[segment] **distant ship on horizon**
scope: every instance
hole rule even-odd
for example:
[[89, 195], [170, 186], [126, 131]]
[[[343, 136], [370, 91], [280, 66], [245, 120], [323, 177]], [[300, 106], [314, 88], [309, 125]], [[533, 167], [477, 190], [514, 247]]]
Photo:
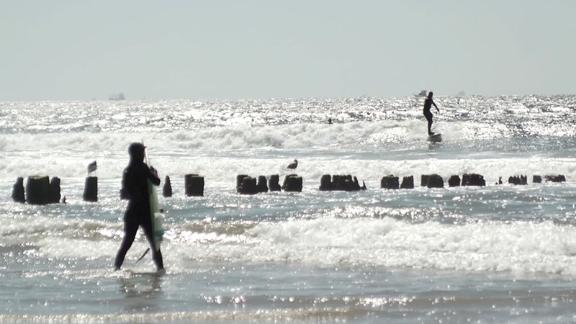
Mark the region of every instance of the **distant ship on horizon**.
[[125, 100], [125, 96], [124, 93], [116, 93], [118, 94], [114, 94], [110, 95], [108, 99], [110, 100], [117, 101], [121, 100]]

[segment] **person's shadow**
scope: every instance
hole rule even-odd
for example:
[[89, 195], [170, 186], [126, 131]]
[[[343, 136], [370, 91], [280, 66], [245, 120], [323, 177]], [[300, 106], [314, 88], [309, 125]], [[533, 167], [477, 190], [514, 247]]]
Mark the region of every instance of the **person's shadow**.
[[153, 311], [159, 307], [157, 300], [162, 294], [161, 286], [162, 276], [152, 272], [150, 273], [133, 273], [126, 277], [119, 278], [118, 281], [120, 285], [120, 291], [124, 296], [124, 307], [126, 311], [131, 313], [138, 312], [148, 312]]

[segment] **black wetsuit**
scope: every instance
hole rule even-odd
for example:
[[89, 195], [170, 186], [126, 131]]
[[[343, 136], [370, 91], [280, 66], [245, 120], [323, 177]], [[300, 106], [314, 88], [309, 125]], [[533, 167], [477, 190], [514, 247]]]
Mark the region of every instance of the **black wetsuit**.
[[430, 121], [432, 120], [432, 116], [431, 109], [433, 101], [433, 100], [428, 98], [425, 100], [423, 112], [424, 114], [424, 115], [428, 121]]
[[[431, 109], [432, 105], [436, 106], [432, 99], [427, 97], [424, 103], [423, 113], [428, 122], [428, 131], [429, 135], [430, 135], [434, 134], [431, 131], [431, 127], [433, 120], [433, 115], [431, 111]], [[437, 106], [436, 109], [438, 109]]]
[[115, 260], [115, 268], [119, 269], [123, 262], [126, 254], [134, 241], [139, 225], [143, 228], [145, 234], [151, 246], [154, 262], [159, 270], [164, 269], [162, 255], [159, 249], [156, 250], [153, 243], [153, 236], [152, 223], [150, 215], [150, 205], [148, 187], [148, 179], [155, 185], [160, 185], [160, 179], [150, 171], [149, 167], [144, 162], [132, 161], [124, 171], [122, 182], [122, 189], [123, 195], [129, 199], [128, 207], [124, 215], [124, 237], [122, 243]]

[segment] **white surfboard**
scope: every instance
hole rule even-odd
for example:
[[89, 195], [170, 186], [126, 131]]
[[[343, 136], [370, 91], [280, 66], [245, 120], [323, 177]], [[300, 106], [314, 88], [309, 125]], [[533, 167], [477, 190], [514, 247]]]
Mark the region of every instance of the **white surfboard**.
[[160, 251], [160, 245], [163, 239], [164, 229], [162, 223], [163, 214], [160, 211], [159, 206], [157, 192], [155, 187], [149, 179], [148, 181], [148, 186], [150, 206], [150, 215], [152, 223], [154, 247], [156, 251]]

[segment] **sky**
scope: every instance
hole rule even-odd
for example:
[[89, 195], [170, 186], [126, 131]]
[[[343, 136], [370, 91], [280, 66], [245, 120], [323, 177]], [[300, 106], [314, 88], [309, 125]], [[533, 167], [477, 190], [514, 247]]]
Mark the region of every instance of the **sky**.
[[352, 1], [330, 0], [215, 0], [205, 1], [183, 0], [0, 0], [0, 100], [78, 100], [107, 99], [110, 95], [122, 92], [129, 99], [236, 99], [375, 96], [382, 97], [413, 95], [423, 89], [433, 90], [436, 95], [455, 95], [460, 92], [483, 95], [574, 94], [576, 71], [576, 0], [434, 0], [360, 0]]

